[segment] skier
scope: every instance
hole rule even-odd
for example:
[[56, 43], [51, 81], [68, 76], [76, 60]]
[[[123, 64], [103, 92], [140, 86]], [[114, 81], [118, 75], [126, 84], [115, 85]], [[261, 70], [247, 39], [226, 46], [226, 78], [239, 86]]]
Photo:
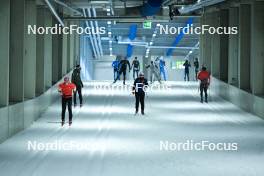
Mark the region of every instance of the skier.
[[81, 79], [80, 73], [81, 69], [80, 65], [77, 65], [72, 74], [71, 81], [74, 85], [75, 84], [77, 91], [74, 92], [74, 107], [78, 106], [77, 105], [77, 100], [76, 102], [77, 96], [77, 92], [78, 92], [80, 104], [80, 107], [82, 107], [83, 103], [82, 90], [83, 86], [84, 88], [83, 83]]
[[191, 66], [188, 60], [187, 59], [183, 65], [185, 68], [184, 72], [185, 70], [184, 75], [184, 81], [186, 81], [186, 78], [188, 82], [190, 80], [189, 75], [189, 67], [191, 67]]
[[136, 109], [135, 114], [139, 113], [138, 112], [139, 106], [139, 102], [141, 105], [141, 114], [144, 115], [145, 101], [144, 103], [145, 99], [145, 92], [148, 85], [148, 83], [147, 79], [144, 78], [144, 73], [140, 73], [138, 78], [136, 78], [136, 81], [135, 79], [133, 89], [133, 93], [135, 96], [136, 100], [135, 107]]
[[122, 73], [123, 73], [123, 84], [125, 85], [126, 76], [127, 66], [129, 67], [129, 73], [131, 69], [131, 67], [129, 61], [128, 62], [127, 58], [125, 58], [121, 60], [119, 64], [118, 73], [118, 77], [116, 77], [115, 81], [114, 79], [114, 84]]
[[[140, 70], [140, 63], [137, 58], [136, 56], [132, 63], [133, 72], [133, 76], [134, 80], [138, 77], [138, 74]], [[136, 73], [136, 78], [135, 76]]]
[[198, 81], [198, 77], [196, 76], [198, 76], [199, 68], [199, 63], [198, 58], [195, 58], [194, 64], [195, 72], [195, 77], [196, 81]]
[[166, 81], [166, 77], [165, 68], [165, 61], [163, 57], [160, 59], [159, 65], [160, 69], [160, 74], [164, 76], [163, 77], [164, 81]]
[[76, 87], [75, 84], [74, 84], [69, 81], [69, 77], [65, 77], [63, 83], [59, 84], [58, 89], [58, 90], [61, 94], [62, 98], [62, 112], [61, 116], [62, 120], [61, 125], [63, 126], [65, 122], [65, 118], [66, 106], [68, 106], [69, 118], [69, 126], [71, 126], [72, 122], [72, 93], [76, 91]]
[[210, 83], [210, 74], [206, 69], [206, 67], [202, 67], [202, 71], [200, 73], [199, 71], [198, 78], [200, 81], [200, 89], [201, 103], [203, 103], [203, 91], [205, 95], [205, 102], [208, 103], [208, 96], [207, 91], [209, 87]]
[[113, 61], [112, 64], [113, 69], [114, 73], [114, 80], [118, 77], [119, 78], [118, 72], [119, 62], [118, 58], [115, 58], [117, 59]]
[[150, 68], [150, 80], [152, 84], [153, 80], [153, 76], [154, 76], [154, 80], [158, 80], [161, 84], [161, 80], [158, 68], [158, 66], [154, 64], [154, 60], [153, 62], [152, 60], [150, 64], [146, 66], [147, 69]]

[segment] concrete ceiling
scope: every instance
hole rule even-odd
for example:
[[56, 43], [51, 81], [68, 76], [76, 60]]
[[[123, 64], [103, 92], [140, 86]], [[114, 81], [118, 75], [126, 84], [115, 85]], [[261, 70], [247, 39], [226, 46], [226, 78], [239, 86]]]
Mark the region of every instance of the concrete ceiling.
[[[153, 46], [161, 46], [161, 48], [150, 49], [150, 55], [165, 55], [167, 50], [166, 46], [171, 46], [177, 35], [160, 34], [159, 29], [155, 38], [153, 38], [153, 34], [158, 23], [165, 26], [166, 25], [177, 27], [184, 27], [186, 22], [189, 17], [181, 17], [170, 20], [168, 7], [164, 5], [158, 15], [152, 19], [159, 21], [161, 18], [160, 22], [152, 22], [152, 29], [143, 29], [143, 23], [141, 22], [130, 20], [125, 20], [121, 21], [112, 19], [111, 25], [107, 24], [107, 20], [102, 20], [98, 21], [98, 27], [104, 27], [112, 33], [110, 40], [112, 40], [112, 55], [126, 55], [127, 49], [127, 44], [119, 44], [113, 39], [120, 38], [124, 39], [128, 37], [129, 33], [129, 29], [130, 25], [135, 24], [137, 25], [137, 39], [148, 43], [153, 41]], [[143, 0], [114, 0], [110, 1], [82, 0], [67, 0], [63, 2], [73, 8], [82, 12], [82, 8], [88, 8], [93, 7], [96, 9], [97, 17], [115, 17], [125, 17], [130, 16], [132, 10], [136, 16], [140, 17], [140, 14], [137, 14], [138, 7], [143, 5]], [[195, 35], [185, 35], [177, 46], [178, 47], [193, 47], [197, 44], [199, 40], [199, 36]], [[102, 40], [101, 43], [104, 55], [110, 55], [109, 35], [107, 33], [101, 36]], [[145, 55], [147, 48], [142, 46], [134, 46], [133, 51], [133, 55]], [[190, 51], [190, 49], [174, 49], [173, 54], [174, 55], [186, 56]], [[64, 16], [64, 18], [71, 17], [82, 17], [75, 13], [71, 13], [73, 14]], [[195, 26], [199, 25], [199, 18], [194, 18], [194, 24]], [[106, 10], [111, 8], [111, 13]], [[84, 23], [84, 20], [80, 20], [80, 23]], [[140, 21], [144, 21], [143, 16]], [[192, 53], [196, 54], [197, 50]]]

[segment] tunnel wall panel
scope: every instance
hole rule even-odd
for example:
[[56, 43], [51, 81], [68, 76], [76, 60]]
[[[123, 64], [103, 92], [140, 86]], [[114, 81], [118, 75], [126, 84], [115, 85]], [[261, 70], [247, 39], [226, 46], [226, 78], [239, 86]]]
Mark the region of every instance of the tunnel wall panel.
[[0, 142], [6, 140], [8, 136], [8, 108], [6, 107], [2, 108], [0, 108], [0, 115], [1, 113], [0, 118]]
[[26, 128], [30, 126], [35, 120], [38, 115], [39, 110], [38, 112], [37, 108], [38, 110], [37, 103], [37, 102], [34, 98], [33, 100], [31, 100], [24, 102], [24, 128]]
[[9, 127], [9, 134], [7, 135], [11, 136], [24, 129], [24, 103], [20, 103], [13, 105], [9, 106], [9, 112], [8, 116], [9, 122], [8, 129]]
[[[23, 130], [30, 126], [34, 121], [38, 119], [45, 110], [60, 97], [60, 96], [57, 91], [57, 87], [59, 83], [57, 83], [40, 96], [33, 99], [29, 100], [16, 104], [1, 108], [0, 109], [0, 143], [4, 141], [10, 137]], [[60, 82], [62, 81], [61, 79]]]
[[212, 95], [216, 96], [220, 96], [228, 101], [229, 101], [235, 105], [248, 112], [255, 114], [264, 119], [264, 98], [256, 96], [238, 88], [234, 86], [228, 84], [215, 78], [213, 78], [211, 86], [211, 89]]

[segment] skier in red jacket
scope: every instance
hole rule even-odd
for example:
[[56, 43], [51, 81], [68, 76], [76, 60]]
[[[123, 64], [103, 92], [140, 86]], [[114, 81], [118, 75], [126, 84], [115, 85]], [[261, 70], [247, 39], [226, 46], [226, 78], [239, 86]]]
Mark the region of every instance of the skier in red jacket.
[[77, 91], [76, 90], [76, 88], [75, 84], [71, 83], [69, 79], [69, 77], [65, 77], [63, 83], [59, 84], [58, 89], [58, 90], [61, 94], [62, 98], [62, 120], [61, 125], [63, 126], [65, 122], [65, 118], [66, 106], [68, 106], [69, 118], [69, 126], [71, 126], [72, 122], [72, 98], [73, 92]]
[[210, 83], [210, 74], [207, 70], [206, 67], [202, 67], [202, 71], [200, 71], [198, 75], [198, 79], [200, 80], [200, 89], [201, 103], [203, 103], [203, 92], [205, 95], [205, 102], [208, 103], [208, 95], [207, 91], [209, 87]]

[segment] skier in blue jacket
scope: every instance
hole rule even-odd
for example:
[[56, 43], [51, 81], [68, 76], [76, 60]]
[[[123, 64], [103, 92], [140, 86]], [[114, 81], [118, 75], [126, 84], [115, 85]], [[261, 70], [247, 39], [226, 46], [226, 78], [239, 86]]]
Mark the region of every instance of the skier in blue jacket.
[[161, 77], [163, 74], [163, 78], [165, 82], [166, 81], [166, 77], [165, 68], [165, 60], [162, 58], [161, 57], [159, 64]]
[[113, 69], [114, 73], [114, 80], [119, 79], [118, 71], [119, 67], [119, 65], [120, 61], [116, 58], [117, 59], [113, 61], [112, 64]]

